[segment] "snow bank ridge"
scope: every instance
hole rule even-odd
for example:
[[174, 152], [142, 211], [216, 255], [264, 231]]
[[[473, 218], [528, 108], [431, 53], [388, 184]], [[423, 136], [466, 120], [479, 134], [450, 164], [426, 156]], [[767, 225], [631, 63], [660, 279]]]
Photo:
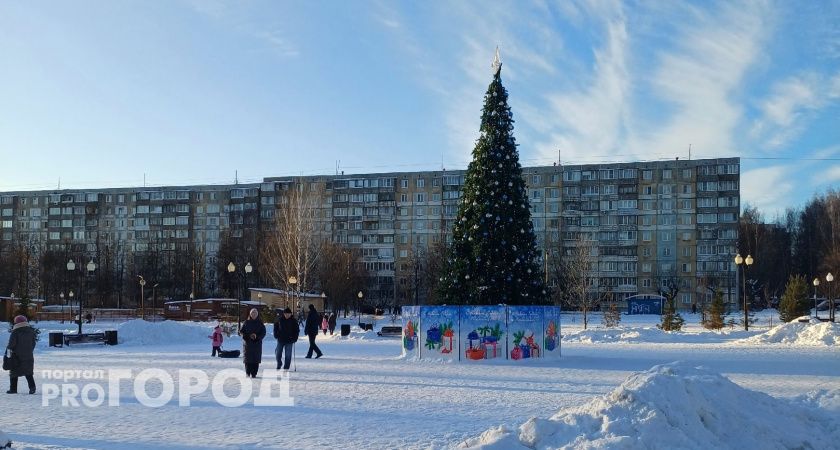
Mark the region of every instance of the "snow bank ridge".
[[122, 323], [117, 327], [119, 344], [124, 345], [162, 345], [185, 344], [205, 344], [210, 345], [210, 340], [208, 336], [212, 334], [215, 323], [196, 323], [169, 321], [151, 322], [137, 319]]
[[678, 362], [658, 366], [631, 376], [615, 390], [582, 406], [561, 410], [549, 419], [532, 418], [519, 427], [518, 433], [503, 426], [492, 428], [481, 435], [460, 444], [459, 448], [484, 449], [578, 449], [638, 448], [657, 449], [729, 449], [758, 448], [770, 449], [809, 448], [833, 448], [840, 440], [840, 411], [820, 408], [823, 403], [831, 403], [840, 396], [840, 390], [817, 393], [806, 399], [790, 401], [778, 399], [765, 394], [745, 389], [719, 374]]
[[764, 333], [743, 340], [740, 342], [751, 344], [786, 344], [806, 346], [840, 346], [840, 323], [823, 322], [813, 321], [804, 323], [796, 321], [792, 321], [775, 327]]

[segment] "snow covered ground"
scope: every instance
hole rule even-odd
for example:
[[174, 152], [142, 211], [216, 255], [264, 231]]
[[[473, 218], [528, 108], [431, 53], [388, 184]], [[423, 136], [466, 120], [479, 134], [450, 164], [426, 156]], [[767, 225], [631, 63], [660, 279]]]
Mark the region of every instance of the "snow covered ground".
[[[764, 429], [796, 427], [791, 439], [812, 432], [826, 436], [810, 441], [814, 448], [831, 448], [819, 444], [840, 445], [840, 353], [837, 348], [840, 325], [794, 323], [770, 329], [770, 311], [748, 332], [736, 328], [712, 333], [699, 328], [697, 316], [687, 315], [687, 331], [668, 335], [655, 328], [658, 316], [622, 316], [621, 330], [601, 330], [599, 315], [590, 320], [590, 330], [582, 330], [580, 315], [563, 315], [563, 357], [557, 361], [489, 361], [480, 365], [431, 361], [408, 361], [401, 358], [399, 340], [355, 331], [349, 339], [318, 338], [325, 357], [304, 360], [305, 342], [297, 345], [297, 371], [290, 375], [290, 391], [295, 406], [258, 407], [251, 403], [231, 409], [218, 404], [209, 390], [192, 397], [190, 407], [179, 407], [178, 396], [160, 408], [147, 407], [135, 398], [131, 381], [121, 383], [118, 398], [120, 406], [62, 406], [56, 399], [44, 407], [42, 395], [3, 396], [0, 427], [15, 443], [15, 448], [145, 449], [250, 448], [450, 448], [481, 445], [508, 448], [515, 444], [604, 448], [656, 447], [644, 438], [669, 431], [676, 421], [693, 420], [682, 436], [690, 449], [694, 439], [706, 439], [698, 423], [708, 423], [720, 438], [717, 448], [749, 448], [751, 444], [782, 448], [785, 444], [774, 433], [751, 431], [753, 441], [737, 440], [733, 427], [743, 428], [762, 418]], [[180, 369], [202, 369], [212, 378], [229, 368], [242, 369], [241, 360], [210, 358], [210, 324], [128, 322], [123, 324], [93, 324], [89, 329], [119, 328], [121, 345], [111, 347], [90, 344], [48, 349], [46, 332], [73, 326], [41, 322], [43, 333], [36, 356], [36, 376], [39, 387], [52, 381], [41, 378], [40, 370], [131, 369], [135, 375], [143, 369], [161, 369], [177, 379]], [[274, 367], [273, 340], [265, 340], [263, 368]], [[225, 348], [240, 348], [239, 338], [227, 339]], [[636, 420], [641, 411], [649, 411], [651, 421]], [[5, 345], [9, 332], [0, 330], [0, 345]], [[238, 384], [225, 383], [225, 391], [238, 389]], [[149, 383], [153, 396], [163, 387]], [[787, 415], [796, 415], [797, 421], [782, 420]], [[588, 441], [573, 442], [580, 435]]]

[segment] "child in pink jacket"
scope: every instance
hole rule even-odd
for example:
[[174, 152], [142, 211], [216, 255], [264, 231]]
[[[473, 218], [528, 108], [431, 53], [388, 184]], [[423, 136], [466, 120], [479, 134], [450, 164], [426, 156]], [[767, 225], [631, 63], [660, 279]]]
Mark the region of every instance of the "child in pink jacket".
[[211, 356], [216, 356], [217, 352], [221, 352], [221, 346], [223, 342], [223, 336], [221, 328], [218, 324], [214, 329], [213, 335], [207, 337], [212, 338], [212, 351]]

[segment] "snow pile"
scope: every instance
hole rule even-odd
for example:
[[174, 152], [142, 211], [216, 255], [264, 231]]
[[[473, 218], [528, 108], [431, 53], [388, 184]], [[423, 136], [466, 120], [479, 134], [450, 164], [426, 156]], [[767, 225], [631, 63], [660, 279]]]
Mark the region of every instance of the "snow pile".
[[215, 323], [193, 323], [172, 321], [152, 322], [141, 320], [131, 320], [117, 326], [119, 344], [124, 345], [172, 345], [195, 344], [204, 344], [211, 345], [209, 337], [212, 333]]
[[624, 328], [598, 329], [586, 329], [563, 334], [562, 341], [568, 343], [584, 343], [588, 344], [601, 343], [713, 343], [723, 342], [742, 333], [741, 331], [729, 330], [692, 332], [678, 331], [667, 332], [655, 327], [622, 327]]
[[658, 366], [631, 376], [613, 391], [582, 406], [562, 409], [550, 419], [532, 418], [519, 427], [518, 433], [502, 426], [488, 430], [480, 436], [463, 442], [459, 448], [506, 449], [547, 448], [585, 448], [589, 449], [620, 448], [682, 449], [737, 448], [833, 448], [840, 439], [840, 424], [833, 411], [815, 408], [823, 399], [836, 398], [840, 390], [818, 396], [820, 400], [783, 400], [743, 388], [717, 373], [677, 362]]
[[775, 327], [767, 332], [739, 341], [739, 343], [752, 344], [787, 344], [803, 346], [840, 346], [840, 324], [836, 323], [813, 321], [806, 323], [796, 321], [792, 321]]
[[821, 408], [832, 412], [837, 416], [835, 420], [840, 423], [840, 389], [836, 389], [832, 390], [825, 390], [813, 391], [807, 394], [800, 396], [795, 399], [806, 407], [811, 408]]
[[11, 440], [10, 440], [6, 434], [1, 431], [0, 432], [0, 448], [10, 448], [12, 444]]

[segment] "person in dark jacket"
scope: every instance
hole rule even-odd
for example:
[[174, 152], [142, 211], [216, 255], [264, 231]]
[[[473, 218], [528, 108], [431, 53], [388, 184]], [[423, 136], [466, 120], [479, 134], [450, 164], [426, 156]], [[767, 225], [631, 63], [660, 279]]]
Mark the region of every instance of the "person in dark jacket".
[[294, 345], [298, 339], [300, 330], [298, 322], [293, 316], [290, 308], [286, 308], [274, 324], [274, 336], [277, 341], [276, 351], [277, 369], [281, 369], [281, 362], [285, 351], [285, 358], [282, 367], [283, 370], [289, 370]]
[[315, 340], [318, 334], [318, 330], [321, 319], [313, 304], [309, 304], [309, 312], [305, 323], [304, 332], [308, 337], [310, 345], [306, 358], [311, 358], [313, 353], [316, 353], [316, 359], [324, 355], [315, 343]]
[[5, 393], [10, 394], [17, 394], [18, 378], [22, 376], [26, 378], [28, 385], [30, 394], [35, 394], [36, 387], [33, 375], [34, 369], [34, 350], [36, 343], [36, 335], [35, 330], [30, 327], [26, 317], [22, 315], [17, 315], [14, 320], [13, 329], [8, 342], [7, 347], [15, 361], [15, 365], [10, 371], [10, 389]]
[[243, 352], [246, 375], [255, 379], [260, 365], [262, 356], [262, 341], [266, 334], [266, 329], [263, 323], [259, 317], [259, 312], [255, 309], [251, 309], [249, 315], [249, 319], [245, 321], [239, 333], [242, 337], [243, 341]]
[[329, 329], [330, 335], [333, 335], [334, 331], [336, 327], [336, 322], [337, 320], [335, 312], [332, 312], [329, 317], [328, 321], [329, 325]]

